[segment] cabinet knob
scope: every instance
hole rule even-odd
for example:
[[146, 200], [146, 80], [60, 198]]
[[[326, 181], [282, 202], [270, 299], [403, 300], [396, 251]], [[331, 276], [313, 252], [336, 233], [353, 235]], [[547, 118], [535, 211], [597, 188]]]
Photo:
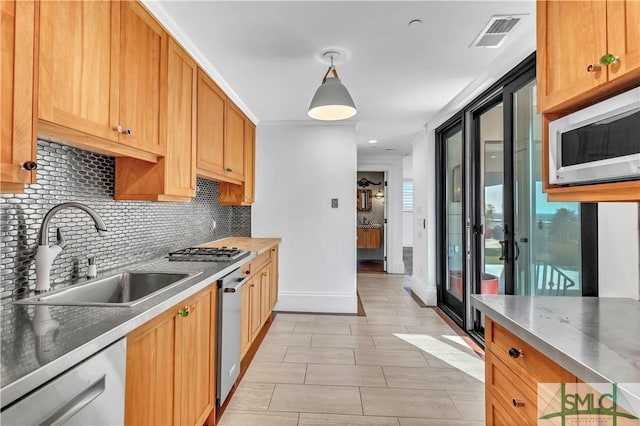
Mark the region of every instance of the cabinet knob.
[[178, 311], [178, 315], [183, 318], [188, 316], [190, 312], [190, 308], [187, 306], [184, 307], [184, 308]]
[[131, 129], [126, 129], [124, 133], [124, 134], [128, 136], [132, 135], [132, 133]]
[[250, 275], [250, 270], [246, 270], [245, 273], [245, 275]]
[[619, 62], [619, 56], [618, 56], [611, 54], [604, 54], [599, 60], [600, 65], [606, 66], [613, 65]]
[[22, 168], [29, 171], [36, 170], [37, 168], [37, 163], [32, 161], [27, 161], [22, 164]]
[[118, 125], [114, 127], [113, 130], [120, 134], [123, 134], [128, 136], [132, 135], [132, 130], [130, 129], [125, 129], [120, 125]]
[[524, 356], [523, 351], [514, 347], [513, 347], [508, 350], [508, 352], [509, 356], [515, 359], [519, 358]]
[[118, 133], [122, 134], [123, 133], [123, 129], [121, 125], [116, 125], [118, 126], [113, 127], [113, 130]]
[[589, 64], [586, 69], [587, 72], [590, 73], [597, 72], [601, 70], [601, 68], [599, 65], [595, 64]]
[[232, 170], [233, 169], [229, 168], [224, 169], [227, 171], [225, 172], [232, 172]]
[[524, 401], [514, 398], [513, 397], [512, 402], [513, 406], [517, 408], [520, 407], [524, 407], [525, 405]]

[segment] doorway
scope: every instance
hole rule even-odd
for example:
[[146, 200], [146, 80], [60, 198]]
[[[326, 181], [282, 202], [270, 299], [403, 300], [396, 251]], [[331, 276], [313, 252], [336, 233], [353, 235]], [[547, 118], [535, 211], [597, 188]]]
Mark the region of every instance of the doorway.
[[357, 235], [357, 273], [383, 273], [387, 272], [386, 255], [387, 240], [386, 235], [386, 205], [385, 201], [386, 183], [386, 172], [376, 172], [365, 171], [357, 173], [356, 192], [357, 213], [356, 217]]
[[597, 208], [594, 204], [569, 202], [550, 202], [542, 189], [542, 123], [536, 103], [535, 59], [531, 57], [437, 130], [437, 203], [438, 209], [437, 270], [438, 305], [462, 327], [483, 336], [484, 316], [472, 307], [469, 298], [474, 294], [501, 294], [531, 296], [545, 295], [562, 296], [597, 296], [597, 250], [587, 249], [597, 246]]

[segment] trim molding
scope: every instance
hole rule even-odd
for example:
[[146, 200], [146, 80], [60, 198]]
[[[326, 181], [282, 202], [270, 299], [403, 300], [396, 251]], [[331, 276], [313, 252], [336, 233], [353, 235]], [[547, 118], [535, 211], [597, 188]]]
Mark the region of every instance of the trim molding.
[[409, 280], [410, 285], [411, 289], [415, 295], [419, 298], [428, 306], [437, 306], [437, 289], [434, 287], [430, 287], [425, 283], [415, 276], [412, 275]]
[[356, 294], [332, 294], [312, 292], [286, 292], [280, 291], [278, 297], [278, 301], [273, 311], [317, 313], [333, 313], [358, 314], [358, 300]]

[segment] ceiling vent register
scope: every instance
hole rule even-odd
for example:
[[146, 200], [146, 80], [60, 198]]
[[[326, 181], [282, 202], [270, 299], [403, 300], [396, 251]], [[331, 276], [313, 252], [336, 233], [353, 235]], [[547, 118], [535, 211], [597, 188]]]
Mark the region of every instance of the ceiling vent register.
[[471, 44], [470, 47], [487, 48], [497, 48], [501, 46], [505, 40], [507, 36], [521, 19], [522, 15], [493, 15], [487, 24]]

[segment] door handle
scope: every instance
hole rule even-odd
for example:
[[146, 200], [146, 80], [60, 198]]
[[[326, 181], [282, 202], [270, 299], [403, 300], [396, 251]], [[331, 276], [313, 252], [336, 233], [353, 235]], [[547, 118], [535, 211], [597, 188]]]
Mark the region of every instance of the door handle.
[[499, 258], [499, 260], [508, 260], [508, 250], [507, 241], [505, 240], [500, 240], [499, 243], [501, 247], [501, 255]]
[[514, 261], [517, 261], [519, 257], [520, 253], [520, 249], [517, 241], [514, 241], [515, 253]]

